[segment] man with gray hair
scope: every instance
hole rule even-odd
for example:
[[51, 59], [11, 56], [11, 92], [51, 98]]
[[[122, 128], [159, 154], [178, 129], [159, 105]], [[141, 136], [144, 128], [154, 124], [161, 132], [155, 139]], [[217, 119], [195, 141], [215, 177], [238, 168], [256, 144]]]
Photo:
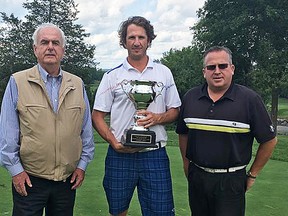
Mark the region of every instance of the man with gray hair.
[[3, 98], [0, 120], [0, 136], [1, 162], [12, 176], [13, 216], [42, 216], [44, 207], [46, 216], [72, 216], [76, 193], [75, 189], [81, 186], [84, 179], [86, 167], [93, 158], [94, 148], [90, 108], [83, 81], [78, 77], [62, 70], [60, 65], [65, 51], [65, 36], [62, 30], [53, 24], [47, 23], [39, 26], [33, 34], [33, 48], [38, 64], [32, 68], [15, 73], [11, 76]]

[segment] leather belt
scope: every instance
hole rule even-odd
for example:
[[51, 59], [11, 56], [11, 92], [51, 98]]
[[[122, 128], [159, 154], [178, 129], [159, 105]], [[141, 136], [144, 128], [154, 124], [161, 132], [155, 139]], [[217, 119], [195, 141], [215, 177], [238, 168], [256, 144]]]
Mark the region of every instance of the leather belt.
[[225, 173], [234, 172], [245, 168], [247, 165], [238, 166], [236, 167], [232, 167], [224, 169], [222, 169], [208, 168], [200, 166], [192, 162], [195, 166], [207, 172], [212, 173]]
[[145, 152], [159, 149], [165, 147], [167, 143], [166, 141], [158, 141], [160, 142], [156, 142], [156, 145], [159, 147], [155, 148], [145, 148], [139, 151], [140, 152]]

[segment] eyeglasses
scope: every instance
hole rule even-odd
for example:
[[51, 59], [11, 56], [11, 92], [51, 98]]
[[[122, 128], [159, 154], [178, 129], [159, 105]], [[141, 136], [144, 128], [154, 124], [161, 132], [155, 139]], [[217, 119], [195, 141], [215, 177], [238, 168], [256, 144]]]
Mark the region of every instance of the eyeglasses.
[[227, 63], [224, 64], [210, 65], [205, 66], [206, 69], [212, 71], [214, 71], [216, 68], [217, 65], [219, 69], [223, 69], [222, 70], [227, 68], [229, 64]]

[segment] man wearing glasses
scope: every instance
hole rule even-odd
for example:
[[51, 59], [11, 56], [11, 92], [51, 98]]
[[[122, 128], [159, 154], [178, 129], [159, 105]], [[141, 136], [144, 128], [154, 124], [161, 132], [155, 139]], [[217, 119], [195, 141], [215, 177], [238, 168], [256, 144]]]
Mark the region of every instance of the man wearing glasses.
[[[183, 99], [176, 131], [179, 135], [179, 144], [183, 160], [184, 170], [188, 180], [189, 189], [189, 202], [191, 210], [193, 216], [206, 216], [210, 215], [223, 216], [245, 216], [245, 192], [252, 187], [258, 175], [270, 157], [277, 142], [276, 135], [269, 116], [259, 95], [250, 89], [232, 82], [235, 67], [232, 63], [232, 52], [226, 47], [215, 46], [207, 50], [204, 55], [204, 64], [203, 73], [206, 83], [201, 86], [193, 88], [187, 92]], [[247, 166], [251, 160], [252, 150], [252, 146], [254, 138], [260, 143], [255, 159], [249, 169]]]

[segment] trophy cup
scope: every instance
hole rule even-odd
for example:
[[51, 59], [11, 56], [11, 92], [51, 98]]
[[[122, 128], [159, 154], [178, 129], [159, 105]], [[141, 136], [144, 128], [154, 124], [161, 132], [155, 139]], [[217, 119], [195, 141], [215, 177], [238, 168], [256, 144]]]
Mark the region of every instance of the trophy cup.
[[143, 126], [139, 126], [137, 123], [137, 119], [145, 118], [145, 116], [136, 114], [137, 110], [143, 109], [147, 109], [151, 102], [155, 101], [156, 97], [160, 95], [164, 87], [162, 82], [149, 81], [139, 80], [129, 81], [124, 79], [121, 83], [121, 87], [127, 96], [134, 105], [135, 106], [134, 123], [130, 129], [126, 129], [122, 138], [121, 142], [126, 146], [134, 147], [157, 148], [156, 141], [156, 135], [154, 131], [148, 130], [150, 129]]

